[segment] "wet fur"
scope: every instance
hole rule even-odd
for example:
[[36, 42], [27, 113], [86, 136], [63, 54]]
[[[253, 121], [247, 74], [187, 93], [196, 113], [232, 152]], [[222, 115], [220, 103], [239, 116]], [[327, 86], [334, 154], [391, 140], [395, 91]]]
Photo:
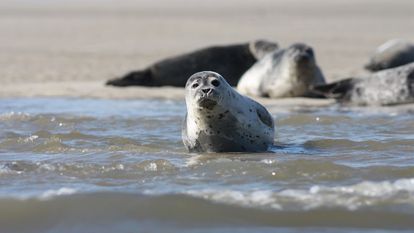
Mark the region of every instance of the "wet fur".
[[[273, 144], [274, 134], [274, 124], [271, 116], [264, 107], [254, 101], [239, 94], [221, 77], [222, 86], [220, 90], [221, 101], [211, 109], [201, 108], [194, 102], [194, 99], [188, 91], [186, 94], [187, 114], [183, 123], [182, 133], [184, 144], [190, 152], [256, 152], [265, 151]], [[192, 76], [187, 83], [190, 83], [195, 78], [218, 74], [211, 72], [202, 72]], [[187, 91], [191, 87], [186, 86]]]

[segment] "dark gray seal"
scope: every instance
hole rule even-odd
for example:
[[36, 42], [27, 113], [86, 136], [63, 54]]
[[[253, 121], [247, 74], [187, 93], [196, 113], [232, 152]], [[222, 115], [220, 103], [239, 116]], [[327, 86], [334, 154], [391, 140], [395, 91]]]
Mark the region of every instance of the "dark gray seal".
[[174, 57], [168, 58], [157, 62], [145, 69], [131, 72], [120, 78], [117, 78], [107, 81], [106, 85], [121, 86], [129, 86], [133, 85], [150, 86], [173, 86], [184, 87], [189, 76], [201, 70], [214, 70], [223, 74], [231, 85], [235, 86], [243, 73], [252, 66], [255, 62], [266, 54], [279, 48], [276, 43], [263, 40], [258, 40], [250, 43], [239, 44], [224, 46], [215, 46], [202, 49]]
[[406, 65], [373, 73], [366, 77], [344, 79], [340, 81], [325, 85], [317, 86], [313, 88], [318, 94], [323, 94], [327, 97], [336, 98], [339, 102], [360, 105], [392, 105], [410, 103], [414, 102], [414, 62]]
[[190, 152], [257, 152], [266, 151], [273, 144], [274, 136], [274, 123], [272, 117], [265, 107], [251, 99], [241, 95], [230, 86], [222, 76], [217, 73], [209, 71], [205, 71], [194, 74], [190, 77], [186, 84], [186, 99], [187, 113], [183, 123], [182, 132], [183, 143]]
[[365, 66], [366, 69], [372, 71], [377, 71], [385, 69], [393, 68], [404, 65], [409, 63], [414, 62], [414, 44], [408, 41], [399, 39], [393, 39], [385, 43], [378, 47], [371, 57], [369, 62]]
[[270, 53], [251, 67], [241, 78], [237, 86], [238, 91], [243, 94], [254, 96], [275, 98], [304, 96], [315, 97], [309, 93], [309, 87], [313, 85], [325, 84], [325, 79], [320, 69], [317, 65], [313, 49], [309, 46], [301, 43], [296, 43], [287, 48]]

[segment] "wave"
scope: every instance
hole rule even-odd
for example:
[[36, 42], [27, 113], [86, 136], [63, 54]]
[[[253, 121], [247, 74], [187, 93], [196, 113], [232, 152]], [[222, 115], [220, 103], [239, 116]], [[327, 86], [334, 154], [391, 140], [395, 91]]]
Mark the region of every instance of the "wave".
[[173, 140], [170, 138], [163, 140], [161, 136], [157, 135], [147, 135], [137, 139], [122, 136], [104, 135], [97, 135], [90, 133], [88, 134], [74, 130], [70, 130], [67, 132], [56, 132], [45, 130], [38, 131], [35, 131], [29, 135], [10, 131], [3, 132], [4, 136], [0, 140], [0, 151], [7, 152], [19, 152], [50, 153], [63, 153], [67, 152], [74, 153], [89, 153], [94, 152], [107, 153], [117, 151], [141, 153], [152, 152], [157, 152], [172, 149], [172, 150], [183, 149], [178, 137]]
[[[179, 159], [180, 154], [174, 155], [172, 152], [162, 158], [158, 155], [151, 153], [154, 159], [148, 159], [149, 155], [141, 157], [118, 155], [116, 161], [108, 162], [101, 153], [84, 155], [70, 161], [54, 158], [55, 161], [51, 160], [38, 161], [16, 160], [0, 162], [0, 176], [4, 178], [26, 173], [28, 178], [34, 180], [38, 177], [53, 175], [64, 177], [76, 177], [86, 181], [94, 178], [107, 179], [124, 179], [129, 182], [141, 177], [152, 177], [156, 178], [162, 175], [172, 182], [176, 182], [175, 175], [180, 174], [182, 180], [190, 180], [194, 177], [209, 180], [222, 180], [230, 184], [241, 184], [250, 182], [271, 182], [283, 187], [284, 181], [294, 185], [336, 182], [353, 182], [367, 180], [375, 181], [388, 180], [395, 180], [412, 177], [414, 173], [414, 166], [378, 166], [354, 167], [329, 161], [322, 161], [314, 159], [299, 159], [283, 161], [283, 160], [266, 157], [234, 155], [236, 157], [220, 157], [208, 155], [195, 157], [188, 157], [187, 164]], [[171, 160], [171, 156], [176, 158]]]
[[69, 114], [64, 115], [50, 114], [35, 114], [23, 112], [16, 112], [13, 111], [0, 114], [0, 122], [12, 122], [16, 123], [29, 122], [35, 124], [41, 125], [56, 124], [69, 124], [87, 122], [96, 120], [97, 118], [89, 116], [75, 115], [67, 115]]
[[[285, 227], [336, 227], [402, 229], [412, 229], [414, 225], [413, 219], [414, 211], [398, 210], [404, 205], [396, 205], [394, 209], [387, 209], [378, 204], [373, 208], [359, 208], [351, 210], [349, 208], [329, 207], [325, 205], [308, 209], [269, 209], [268, 193], [257, 193], [250, 195], [230, 194], [216, 191], [215, 198], [196, 197], [199, 194], [177, 194], [147, 195], [127, 193], [106, 192], [94, 193], [74, 193], [69, 190], [56, 192], [54, 197], [25, 199], [0, 198], [0, 225], [4, 232], [24, 232], [28, 230], [32, 232], [45, 232], [52, 229], [71, 229], [75, 226], [79, 229], [110, 224], [129, 224], [133, 223], [135, 227], [149, 223], [156, 228], [167, 225], [186, 227], [248, 226]], [[231, 198], [239, 203], [242, 199], [250, 203], [248, 207], [227, 201]], [[305, 203], [310, 206], [314, 200], [301, 197], [302, 201], [298, 205]], [[261, 202], [264, 208], [253, 208], [252, 203]], [[277, 195], [292, 196], [292, 191], [284, 191]], [[221, 195], [220, 201], [216, 199]], [[396, 183], [392, 185], [400, 185]]]
[[393, 182], [387, 181], [376, 182], [366, 181], [347, 186], [336, 186], [332, 187], [315, 185], [307, 189], [288, 189], [279, 191], [263, 190], [250, 191], [220, 190], [213, 190], [189, 191], [188, 194], [198, 197], [223, 203], [230, 203], [247, 207], [259, 207], [287, 211], [305, 211], [319, 209], [345, 209], [351, 211], [370, 209], [374, 206], [376, 210], [387, 210], [394, 209], [389, 207], [395, 207], [404, 206], [404, 210], [414, 215], [414, 179], [400, 179]]
[[107, 184], [115, 182], [103, 182], [106, 180], [122, 180], [128, 182], [136, 182], [137, 179], [150, 178], [162, 175], [171, 175], [176, 174], [178, 170], [178, 166], [164, 159], [156, 159], [152, 160], [148, 159], [140, 162], [128, 163], [115, 162], [103, 164], [104, 163], [82, 162], [57, 162], [53, 163], [49, 162], [38, 162], [16, 161], [0, 164], [0, 178], [4, 179], [18, 176], [24, 174], [29, 175], [28, 179], [32, 182], [37, 179], [42, 180], [46, 176], [54, 176], [69, 179], [77, 178], [87, 182], [96, 179], [101, 179], [103, 183]]

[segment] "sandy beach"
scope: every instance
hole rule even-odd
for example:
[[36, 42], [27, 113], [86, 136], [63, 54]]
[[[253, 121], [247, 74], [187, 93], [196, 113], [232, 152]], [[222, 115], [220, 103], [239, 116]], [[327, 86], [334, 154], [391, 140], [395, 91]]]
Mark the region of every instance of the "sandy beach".
[[[197, 127], [184, 120], [187, 112], [184, 89], [176, 87], [133, 87], [121, 88], [105, 86], [105, 81], [145, 67], [161, 59], [208, 46], [242, 43], [260, 38], [275, 41], [283, 48], [300, 41], [314, 47], [317, 61], [328, 82], [366, 73], [362, 68], [375, 48], [393, 37], [414, 41], [414, 0], [94, 0], [0, 0], [0, 233], [70, 233], [77, 232], [106, 233], [121, 232], [216, 233], [318, 233], [322, 232], [345, 233], [406, 233], [414, 230], [414, 103], [395, 106], [368, 107], [338, 105], [333, 99], [290, 98], [284, 99], [256, 99], [271, 112], [275, 127], [273, 144], [267, 139], [270, 135], [267, 125], [263, 136], [261, 126], [270, 124], [259, 108], [244, 111], [239, 103], [234, 109], [213, 111], [205, 118], [196, 120]], [[191, 153], [183, 143], [183, 128], [196, 132], [188, 137], [196, 137], [195, 147], [211, 146], [245, 148], [245, 144], [261, 143], [270, 144], [264, 153], [249, 152], [237, 153]]]
[[[18, 1], [1, 1], [0, 6], [0, 51], [0, 79], [2, 83], [1, 98], [18, 97], [53, 96], [106, 98], [182, 98], [184, 94], [182, 88], [124, 88], [104, 87], [104, 81], [122, 75], [129, 71], [143, 68], [157, 60], [210, 45], [243, 42], [259, 38], [263, 38], [275, 41], [284, 47], [296, 42], [304, 42], [314, 47], [317, 60], [328, 81], [335, 80], [364, 72], [362, 68], [371, 53], [378, 45], [391, 38], [413, 39], [414, 15], [414, 2], [409, 0], [389, 1], [368, 0], [362, 1], [357, 0], [337, 1], [324, 0], [308, 1], [291, 0], [203, 1], [165, 0], [151, 1], [147, 0], [129, 1], [35, 1], [22, 0]], [[294, 100], [303, 104], [306, 100]]]

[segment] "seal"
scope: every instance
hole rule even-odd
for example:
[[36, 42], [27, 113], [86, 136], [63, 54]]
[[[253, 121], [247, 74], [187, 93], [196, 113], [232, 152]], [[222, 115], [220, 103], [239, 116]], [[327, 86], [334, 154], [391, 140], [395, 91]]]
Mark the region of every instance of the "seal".
[[142, 70], [131, 72], [122, 77], [109, 80], [105, 84], [116, 86], [129, 86], [133, 85], [150, 86], [173, 86], [184, 87], [188, 77], [196, 72], [203, 70], [214, 70], [226, 76], [231, 85], [235, 86], [243, 73], [248, 69], [259, 59], [268, 53], [278, 49], [278, 44], [264, 40], [257, 40], [249, 43], [237, 44], [225, 46], [217, 46], [209, 47], [159, 61]]
[[301, 43], [296, 43], [285, 49], [278, 50], [268, 54], [251, 67], [241, 78], [237, 86], [238, 91], [243, 94], [254, 96], [263, 97], [279, 98], [288, 97], [316, 97], [309, 92], [311, 85], [325, 84], [325, 79], [320, 69], [317, 65], [313, 49], [308, 45]]
[[274, 141], [274, 123], [272, 117], [265, 107], [251, 99], [240, 94], [230, 86], [220, 74], [210, 71], [204, 71], [193, 74], [188, 80], [186, 84], [186, 99], [187, 113], [183, 122], [182, 131], [182, 137], [185, 147], [191, 152], [258, 152], [267, 151]]
[[348, 78], [340, 81], [324, 85], [312, 87], [314, 91], [327, 97], [333, 98], [337, 99], [341, 103], [357, 105], [392, 105], [410, 103], [414, 102], [414, 62], [406, 65], [395, 68], [388, 69], [371, 74], [365, 77]]
[[373, 71], [377, 71], [385, 69], [393, 68], [404, 65], [409, 63], [414, 62], [414, 44], [408, 41], [400, 39], [394, 39], [386, 42], [377, 48], [370, 58], [370, 60], [364, 67], [368, 70]]

